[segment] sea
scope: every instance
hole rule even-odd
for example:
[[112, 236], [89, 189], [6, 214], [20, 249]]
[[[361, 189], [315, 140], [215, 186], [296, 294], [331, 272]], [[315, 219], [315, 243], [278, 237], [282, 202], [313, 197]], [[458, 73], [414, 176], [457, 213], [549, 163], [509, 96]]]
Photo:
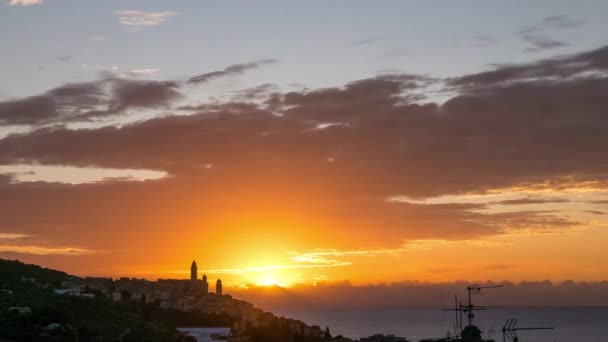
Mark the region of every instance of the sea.
[[[301, 320], [310, 325], [329, 326], [333, 336], [341, 335], [355, 339], [381, 333], [405, 337], [412, 341], [418, 341], [425, 338], [436, 338], [445, 337], [449, 331], [453, 335], [454, 313], [431, 308], [417, 309], [389, 308], [333, 309], [276, 308], [269, 310], [277, 315]], [[556, 327], [552, 330], [522, 331], [518, 333], [520, 342], [608, 342], [608, 308], [498, 308], [476, 312], [475, 323], [484, 333], [484, 338], [492, 338], [499, 342], [503, 339], [501, 330], [507, 319], [517, 318], [516, 327]]]
[[193, 327], [184, 327], [182, 328], [178, 328], [179, 331], [187, 335], [191, 336], [195, 338], [197, 342], [209, 342], [218, 341], [215, 337], [222, 336], [230, 336], [230, 327], [205, 328]]

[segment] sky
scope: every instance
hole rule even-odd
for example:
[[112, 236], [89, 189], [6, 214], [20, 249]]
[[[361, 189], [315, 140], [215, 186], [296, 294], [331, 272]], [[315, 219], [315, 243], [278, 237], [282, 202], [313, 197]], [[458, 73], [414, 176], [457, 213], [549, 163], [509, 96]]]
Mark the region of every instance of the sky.
[[0, 190], [0, 257], [18, 259], [86, 276], [187, 278], [192, 259], [212, 279], [221, 278], [228, 287], [351, 285], [453, 282], [457, 281], [562, 282], [567, 280], [603, 284], [608, 256], [608, 142], [606, 117], [608, 82], [608, 4], [604, 1], [351, 1], [265, 2], [29, 0], [0, 0]]

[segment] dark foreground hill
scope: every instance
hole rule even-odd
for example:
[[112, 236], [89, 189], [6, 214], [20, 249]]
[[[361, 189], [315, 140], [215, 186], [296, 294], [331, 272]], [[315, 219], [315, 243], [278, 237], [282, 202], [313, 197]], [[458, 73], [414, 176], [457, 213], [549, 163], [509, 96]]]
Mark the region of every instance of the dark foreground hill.
[[[195, 340], [179, 333], [175, 328], [179, 322], [174, 322], [169, 319], [172, 315], [157, 308], [140, 303], [114, 303], [101, 296], [86, 298], [56, 294], [53, 290], [71, 277], [65, 273], [19, 262], [0, 259], [0, 341], [174, 341], [178, 342]], [[186, 320], [191, 319], [182, 313], [178, 318]]]

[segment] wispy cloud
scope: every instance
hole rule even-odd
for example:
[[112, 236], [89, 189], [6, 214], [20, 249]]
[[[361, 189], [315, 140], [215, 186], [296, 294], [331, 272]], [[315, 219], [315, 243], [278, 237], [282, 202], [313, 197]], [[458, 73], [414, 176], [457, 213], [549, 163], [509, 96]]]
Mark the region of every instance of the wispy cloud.
[[364, 249], [348, 250], [326, 249], [316, 249], [302, 254], [292, 253], [295, 254], [291, 259], [299, 263], [330, 266], [345, 266], [353, 264], [349, 261], [339, 260], [340, 258], [349, 257], [366, 257], [382, 255], [397, 255], [407, 250], [401, 246], [400, 248], [386, 249]]
[[0, 233], [0, 253], [17, 253], [22, 254], [45, 255], [80, 255], [93, 253], [93, 251], [87, 249], [61, 246], [57, 247], [42, 246], [32, 242], [33, 241], [27, 241], [31, 236], [27, 234], [17, 233]]
[[536, 24], [525, 28], [519, 31], [519, 33], [524, 41], [525, 41], [531, 45], [523, 51], [532, 52], [562, 47], [570, 45], [563, 41], [551, 38], [548, 34], [558, 30], [569, 29], [577, 27], [583, 24], [583, 22], [579, 20], [574, 20], [565, 15], [555, 15], [546, 17]]
[[174, 16], [178, 13], [172, 11], [154, 12], [148, 12], [136, 10], [123, 10], [119, 11], [115, 11], [115, 13], [118, 17], [121, 24], [130, 30], [136, 30], [149, 27], [153, 27], [158, 26], [169, 20], [169, 19]]
[[89, 254], [93, 252], [86, 249], [67, 247], [44, 247], [40, 246], [20, 245], [0, 245], [0, 253], [17, 253], [22, 254], [45, 255], [80, 255]]
[[[393, 248], [381, 248], [344, 250], [332, 249], [317, 249], [303, 253], [292, 252], [291, 260], [305, 265], [330, 267], [347, 266], [353, 264], [352, 258], [365, 257], [398, 256], [404, 253], [415, 250], [430, 250], [436, 248], [452, 246], [489, 247], [507, 244], [510, 242], [505, 241], [485, 239], [465, 240], [424, 239], [414, 240], [405, 241], [401, 246]], [[352, 260], [344, 260], [349, 258]]]
[[388, 38], [386, 37], [371, 37], [367, 38], [354, 41], [349, 42], [348, 45], [353, 46], [358, 46], [374, 44], [379, 42], [384, 41]]
[[68, 166], [31, 164], [14, 164], [10, 165], [0, 165], [0, 175], [8, 175], [13, 183], [30, 182], [42, 182], [72, 184], [77, 184], [96, 183], [112, 181], [142, 181], [160, 179], [165, 177], [169, 174], [163, 171], [143, 169], [118, 169]]
[[0, 233], [0, 240], [7, 240], [18, 239], [28, 237], [28, 235], [27, 234], [15, 233]]
[[534, 34], [530, 33], [532, 34], [527, 34], [523, 35], [523, 39], [527, 42], [531, 44], [531, 47], [526, 48], [525, 51], [529, 52], [533, 52], [538, 51], [566, 46], [570, 45], [568, 43], [550, 38], [546, 36], [538, 34]]
[[161, 70], [158, 68], [136, 68], [138, 69], [133, 69], [129, 71], [129, 75], [130, 74], [137, 76], [146, 76], [153, 75], [159, 72]]
[[235, 75], [239, 75], [244, 73], [247, 71], [259, 68], [265, 65], [277, 63], [277, 61], [273, 59], [264, 59], [255, 62], [236, 64], [231, 65], [222, 70], [215, 71], [195, 76], [189, 79], [187, 83], [204, 83], [217, 78]]
[[9, 6], [27, 6], [40, 4], [44, 1], [42, 0], [10, 0]]

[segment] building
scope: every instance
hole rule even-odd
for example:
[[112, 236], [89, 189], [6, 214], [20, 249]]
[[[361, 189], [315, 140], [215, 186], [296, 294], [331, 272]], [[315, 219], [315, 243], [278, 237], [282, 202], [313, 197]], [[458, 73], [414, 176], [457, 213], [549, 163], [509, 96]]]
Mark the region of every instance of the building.
[[192, 264], [191, 265], [191, 279], [192, 281], [196, 281], [197, 279], [197, 266], [196, 261], [193, 260]]
[[31, 308], [26, 306], [16, 306], [8, 308], [8, 311], [11, 312], [23, 314], [27, 314], [32, 312]]
[[209, 285], [208, 283], [206, 274], [204, 274], [202, 278], [203, 284], [203, 293], [206, 294], [207, 294], [209, 289]]
[[116, 291], [112, 293], [112, 300], [115, 302], [120, 302], [122, 299], [122, 293], [118, 291]]
[[216, 295], [222, 296], [221, 295], [223, 294], [222, 283], [221, 279], [218, 279], [216, 283]]

